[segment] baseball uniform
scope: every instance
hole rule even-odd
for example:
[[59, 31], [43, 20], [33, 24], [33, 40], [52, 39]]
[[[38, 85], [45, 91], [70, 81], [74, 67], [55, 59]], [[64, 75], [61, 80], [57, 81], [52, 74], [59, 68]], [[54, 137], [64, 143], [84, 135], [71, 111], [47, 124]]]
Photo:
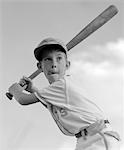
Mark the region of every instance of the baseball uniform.
[[[56, 123], [62, 132], [67, 135], [72, 136], [73, 136], [77, 135], [77, 141], [76, 150], [85, 150], [83, 149], [92, 150], [101, 150], [106, 148], [107, 149], [115, 150], [115, 146], [117, 150], [117, 149], [119, 137], [117, 133], [113, 131], [112, 130], [108, 121], [101, 109], [94, 103], [88, 99], [83, 96], [82, 93], [81, 89], [77, 88], [70, 78], [71, 77], [65, 77], [65, 78], [58, 80], [60, 81], [55, 82], [48, 87], [40, 91], [35, 93], [36, 97], [43, 103], [45, 104], [53, 117]], [[78, 137], [78, 134], [82, 129], [82, 131], [86, 128], [92, 125], [93, 124], [98, 127], [99, 126], [103, 123], [104, 121], [104, 125], [100, 131], [97, 131], [100, 133], [95, 133], [91, 136], [87, 134], [88, 135], [82, 136], [82, 135]], [[89, 129], [90, 130], [94, 130], [94, 126]]]
[[[116, 144], [118, 146], [119, 137], [117, 133], [112, 130], [108, 121], [101, 109], [92, 101], [83, 96], [81, 90], [75, 86], [70, 78], [70, 77], [65, 76], [65, 77], [51, 84], [47, 87], [34, 93], [35, 95], [47, 109], [48, 109], [59, 128], [65, 135], [71, 136], [75, 136], [77, 139], [76, 149], [74, 150], [101, 150], [106, 148], [106, 150], [114, 150]], [[16, 95], [16, 99], [18, 99], [19, 92], [16, 86], [16, 90], [13, 87], [13, 91], [17, 91], [12, 93]], [[117, 147], [116, 150], [118, 150]]]

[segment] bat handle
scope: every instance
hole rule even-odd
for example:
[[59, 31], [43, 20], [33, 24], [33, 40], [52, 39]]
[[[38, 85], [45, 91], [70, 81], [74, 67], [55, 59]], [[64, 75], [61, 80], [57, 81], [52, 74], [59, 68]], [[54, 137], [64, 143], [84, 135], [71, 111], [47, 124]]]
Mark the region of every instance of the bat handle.
[[8, 98], [8, 99], [12, 100], [13, 96], [11, 93], [7, 92], [6, 95]]

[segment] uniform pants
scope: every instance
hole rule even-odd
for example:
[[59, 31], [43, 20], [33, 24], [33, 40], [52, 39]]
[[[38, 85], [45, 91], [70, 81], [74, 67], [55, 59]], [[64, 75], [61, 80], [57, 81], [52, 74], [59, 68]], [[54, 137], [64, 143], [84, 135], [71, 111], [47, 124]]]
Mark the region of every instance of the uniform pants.
[[[81, 137], [77, 139], [76, 149], [74, 150], [106, 150], [106, 147], [102, 136], [98, 133], [92, 136], [87, 135], [86, 137]], [[108, 150], [119, 150], [120, 148], [119, 149], [120, 142], [115, 138], [111, 136], [105, 135], [104, 136], [106, 139], [108, 146]]]

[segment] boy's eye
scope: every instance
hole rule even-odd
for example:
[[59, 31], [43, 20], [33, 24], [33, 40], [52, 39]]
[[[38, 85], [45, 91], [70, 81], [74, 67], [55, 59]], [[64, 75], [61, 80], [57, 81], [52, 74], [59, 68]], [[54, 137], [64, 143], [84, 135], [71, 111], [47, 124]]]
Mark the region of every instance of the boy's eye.
[[61, 57], [56, 58], [59, 60], [60, 60], [63, 58]]
[[52, 59], [48, 58], [45, 58], [44, 61], [50, 61]]

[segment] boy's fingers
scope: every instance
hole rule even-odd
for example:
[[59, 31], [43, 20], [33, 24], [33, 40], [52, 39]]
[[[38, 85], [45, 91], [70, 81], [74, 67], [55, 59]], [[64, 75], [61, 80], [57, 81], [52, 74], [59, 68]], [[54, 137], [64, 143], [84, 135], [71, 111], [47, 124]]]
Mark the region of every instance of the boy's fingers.
[[24, 84], [26, 82], [22, 79], [20, 79], [19, 84]]
[[23, 79], [27, 82], [32, 82], [32, 80], [30, 78], [23, 76]]
[[20, 80], [19, 84], [22, 86], [26, 85], [26, 81], [22, 80]]
[[22, 87], [23, 86], [30, 83], [30, 79], [26, 77], [22, 76], [24, 77], [21, 79], [20, 79], [19, 83]]
[[23, 84], [24, 89], [28, 88], [27, 87], [26, 83], [24, 86]]

